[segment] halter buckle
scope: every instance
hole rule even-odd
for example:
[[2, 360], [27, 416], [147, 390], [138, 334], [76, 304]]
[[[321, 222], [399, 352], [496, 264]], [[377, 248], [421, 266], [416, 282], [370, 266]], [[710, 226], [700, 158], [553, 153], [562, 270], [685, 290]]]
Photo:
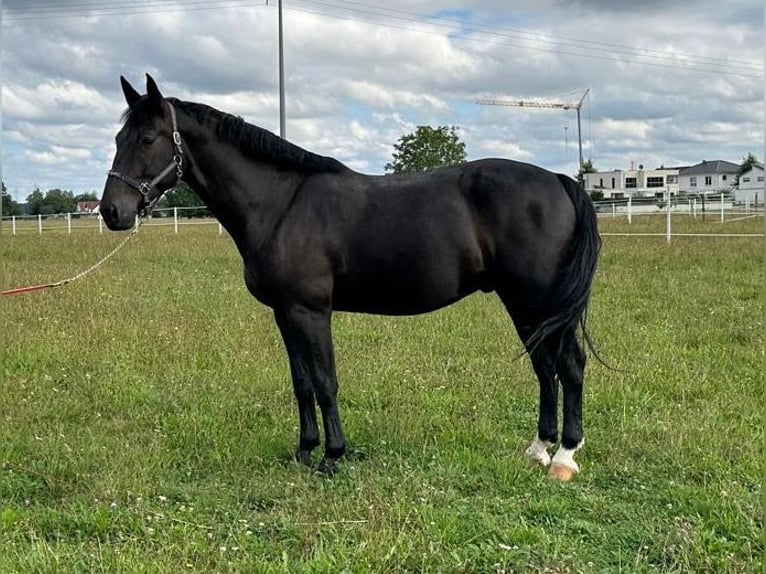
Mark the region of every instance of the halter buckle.
[[139, 184], [138, 189], [139, 193], [141, 193], [144, 198], [144, 200], [148, 202], [152, 188], [151, 184], [145, 181], [143, 181]]

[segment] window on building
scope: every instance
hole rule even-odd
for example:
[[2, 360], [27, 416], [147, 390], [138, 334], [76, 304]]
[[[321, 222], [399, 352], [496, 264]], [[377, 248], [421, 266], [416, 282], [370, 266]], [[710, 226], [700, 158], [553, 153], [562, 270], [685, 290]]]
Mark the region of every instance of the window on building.
[[723, 174], [722, 176], [722, 180], [725, 181], [727, 180], [727, 174]]
[[667, 183], [670, 184], [674, 184], [678, 182], [677, 175], [668, 175], [667, 178]]
[[697, 185], [697, 180], [696, 176], [690, 176], [690, 187], [696, 187]]
[[764, 176], [758, 176], [757, 181], [759, 182], [763, 182], [764, 180]]
[[651, 176], [647, 178], [647, 188], [655, 188], [664, 186], [664, 178], [661, 176]]
[[635, 177], [626, 177], [625, 180], [625, 185], [626, 189], [633, 189], [637, 188], [637, 178]]
[[616, 178], [612, 177], [611, 182], [611, 188], [614, 189], [615, 189], [615, 179]]
[[712, 184], [712, 176], [705, 176], [705, 186], [711, 186]]
[[752, 180], [751, 179], [750, 177], [743, 177], [742, 180], [743, 182], [748, 183]]

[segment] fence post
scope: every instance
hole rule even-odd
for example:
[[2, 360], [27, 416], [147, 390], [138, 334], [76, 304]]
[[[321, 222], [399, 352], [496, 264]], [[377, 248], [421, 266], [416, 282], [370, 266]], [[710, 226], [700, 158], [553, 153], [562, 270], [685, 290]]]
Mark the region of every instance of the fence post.
[[223, 230], [220, 222], [218, 222], [218, 229], [219, 235], [222, 235]]
[[724, 205], [725, 207], [724, 200], [724, 193], [722, 190], [720, 199], [721, 203], [721, 223], [725, 222], [724, 221]]
[[627, 202], [627, 215], [628, 223], [631, 224], [632, 222], [632, 196], [629, 196]]
[[41, 235], [42, 233], [42, 215], [40, 214], [38, 214], [38, 234]]
[[666, 231], [666, 235], [667, 245], [671, 244], [671, 195], [669, 189], [666, 193], [667, 201]]
[[135, 227], [138, 227], [139, 225], [139, 216], [140, 215], [136, 214], [135, 219]]
[[102, 234], [103, 234], [103, 220], [99, 213], [98, 217], [99, 229], [99, 233]]
[[67, 224], [68, 234], [71, 234], [71, 213], [67, 213]]
[[173, 209], [174, 217], [174, 230], [175, 234], [178, 234], [178, 207], [174, 207]]
[[12, 235], [16, 236], [16, 217], [14, 214], [12, 217]]

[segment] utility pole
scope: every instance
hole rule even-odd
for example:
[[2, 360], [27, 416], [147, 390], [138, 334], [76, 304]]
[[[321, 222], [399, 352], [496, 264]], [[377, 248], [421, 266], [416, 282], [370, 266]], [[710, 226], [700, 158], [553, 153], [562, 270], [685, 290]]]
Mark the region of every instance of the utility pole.
[[279, 73], [279, 93], [280, 115], [280, 137], [286, 138], [285, 98], [284, 63], [283, 34], [283, 19], [282, 0], [279, 0], [278, 5], [278, 28]]
[[584, 101], [589, 92], [589, 87], [577, 102], [568, 102], [564, 103], [556, 102], [546, 102], [523, 100], [512, 101], [498, 100], [479, 100], [474, 103], [481, 105], [488, 105], [543, 108], [553, 108], [566, 110], [575, 109], [577, 113], [578, 145], [579, 153], [579, 166], [581, 174], [584, 164], [582, 146], [581, 121], [581, 108]]

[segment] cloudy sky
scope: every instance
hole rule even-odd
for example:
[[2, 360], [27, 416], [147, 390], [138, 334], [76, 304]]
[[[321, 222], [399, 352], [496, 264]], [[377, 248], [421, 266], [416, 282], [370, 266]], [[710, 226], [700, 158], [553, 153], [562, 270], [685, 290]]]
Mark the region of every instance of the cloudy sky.
[[[515, 158], [574, 175], [577, 170], [577, 128], [575, 111], [477, 105], [479, 99], [574, 103], [590, 88], [582, 108], [583, 153], [600, 169], [628, 168], [631, 161], [651, 167], [694, 164], [706, 158], [738, 162], [750, 151], [763, 160], [764, 91], [764, 13], [762, 0], [613, 1], [609, 0], [284, 0], [287, 138], [311, 150], [340, 159], [354, 169], [381, 174], [398, 138], [420, 125], [457, 125], [469, 159], [492, 156]], [[151, 72], [165, 95], [208, 104], [278, 133], [279, 125], [276, 0], [4, 0], [2, 11], [2, 178], [16, 200], [23, 201], [34, 187], [101, 192], [114, 151], [114, 139], [125, 104], [118, 84], [121, 73], [144, 92], [144, 73]]]

